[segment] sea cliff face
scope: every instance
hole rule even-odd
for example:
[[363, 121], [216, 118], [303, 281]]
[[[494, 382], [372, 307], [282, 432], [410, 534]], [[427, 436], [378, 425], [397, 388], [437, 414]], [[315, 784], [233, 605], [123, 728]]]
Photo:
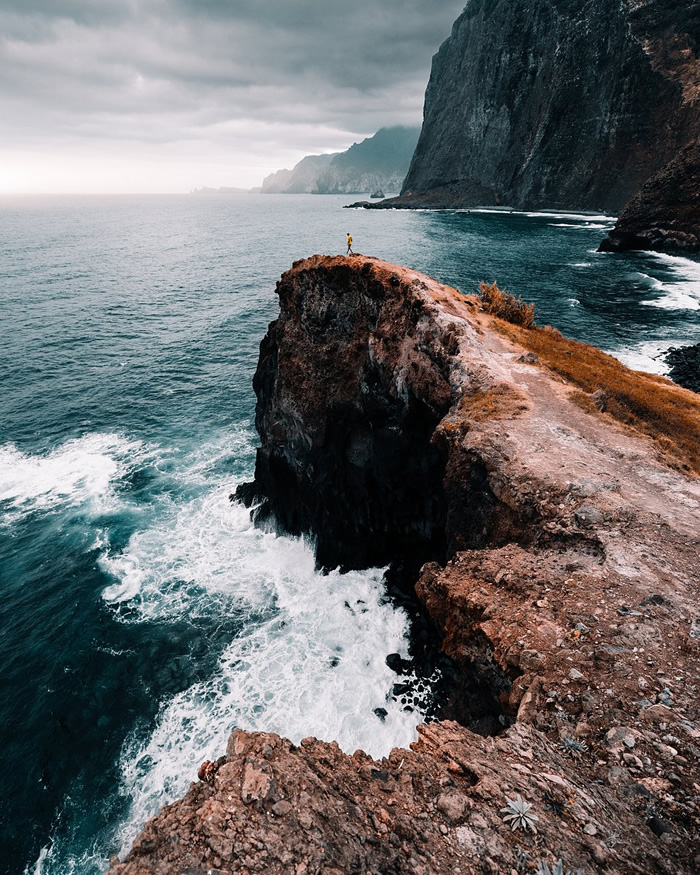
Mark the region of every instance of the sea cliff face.
[[697, 3], [677, 3], [673, 0], [600, 0], [594, 4], [563, 0], [535, 0], [529, 3], [510, 0], [470, 0], [435, 57], [425, 99], [423, 128], [402, 192], [403, 205], [444, 207], [498, 204], [529, 208], [556, 207], [619, 211], [648, 178], [698, 138], [698, 41], [700, 9]]
[[[356, 565], [369, 561], [428, 560], [419, 574], [416, 591], [443, 633], [443, 648], [464, 680], [459, 720], [420, 727], [418, 742], [380, 762], [310, 738], [297, 745], [273, 735], [233, 732], [225, 756], [203, 765], [187, 796], [150, 821], [124, 862], [112, 861], [111, 875], [188, 872], [345, 873], [487, 873], [536, 871], [557, 864], [584, 873], [692, 873], [700, 866], [700, 711], [698, 694], [700, 547], [700, 398], [662, 378], [633, 373], [598, 351], [544, 330], [518, 329], [482, 312], [479, 302], [412, 271], [372, 259], [317, 256], [295, 265], [278, 283], [281, 312], [264, 339], [255, 384], [261, 444], [254, 483], [239, 493], [293, 531], [308, 531], [318, 538], [320, 562]], [[470, 698], [475, 678], [492, 696], [502, 720], [475, 725]]]

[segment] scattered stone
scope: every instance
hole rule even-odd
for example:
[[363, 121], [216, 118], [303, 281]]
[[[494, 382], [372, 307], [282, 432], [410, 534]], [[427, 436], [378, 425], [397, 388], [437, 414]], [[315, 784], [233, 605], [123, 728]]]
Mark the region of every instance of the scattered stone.
[[671, 832], [671, 827], [662, 819], [654, 815], [646, 821], [647, 825], [654, 834], [660, 837], [663, 834]]
[[461, 826], [456, 829], [455, 834], [459, 844], [471, 857], [482, 857], [486, 849], [484, 838], [466, 826]]
[[671, 719], [675, 717], [674, 713], [668, 705], [660, 704], [655, 704], [645, 708], [640, 715], [644, 721], [649, 723], [667, 720]]
[[243, 774], [243, 779], [241, 789], [241, 798], [244, 803], [248, 804], [266, 799], [270, 793], [272, 786], [272, 782], [270, 776], [263, 771], [260, 766], [252, 762], [248, 762], [245, 766]]
[[673, 748], [672, 746], [663, 744], [659, 742], [654, 742], [654, 746], [659, 753], [662, 758], [666, 760], [670, 760], [674, 758], [678, 753], [677, 749]]
[[657, 694], [656, 699], [659, 703], [668, 707], [672, 707], [674, 704], [674, 699], [671, 691], [667, 688], [661, 692]]
[[387, 655], [385, 660], [386, 664], [391, 670], [400, 675], [405, 673], [406, 668], [404, 659], [397, 653], [392, 653]]
[[534, 364], [539, 364], [539, 356], [533, 352], [529, 351], [522, 354], [517, 360], [519, 363]]
[[441, 812], [450, 823], [457, 823], [463, 819], [469, 802], [463, 794], [455, 792], [447, 792], [440, 795], [436, 804], [437, 809]]
[[578, 525], [584, 528], [588, 528], [599, 525], [603, 522], [604, 517], [600, 510], [592, 505], [583, 505], [578, 508], [574, 515], [576, 521]]
[[600, 389], [593, 393], [591, 397], [593, 402], [599, 411], [604, 412], [606, 411], [608, 405], [609, 397], [607, 393], [604, 390]]
[[597, 828], [592, 822], [588, 822], [583, 828], [583, 832], [588, 835], [593, 836], [597, 834]]

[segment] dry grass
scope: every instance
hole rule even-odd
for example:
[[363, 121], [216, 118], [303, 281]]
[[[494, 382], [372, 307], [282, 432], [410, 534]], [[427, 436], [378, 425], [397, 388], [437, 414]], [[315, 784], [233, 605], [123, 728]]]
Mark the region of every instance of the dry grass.
[[700, 476], [700, 396], [677, 386], [665, 378], [633, 371], [597, 348], [563, 337], [558, 331], [547, 328], [532, 328], [528, 330], [496, 321], [494, 327], [512, 340], [538, 355], [540, 362], [583, 391], [573, 398], [578, 404], [593, 413], [600, 414], [600, 407], [591, 396], [601, 390], [604, 394], [603, 406], [607, 415], [655, 440], [668, 463]]
[[469, 421], [474, 422], [492, 421], [498, 419], [510, 419], [516, 417], [528, 409], [525, 396], [514, 389], [506, 383], [498, 383], [483, 391], [479, 391], [465, 396], [461, 399], [459, 407], [460, 412], [466, 415]]
[[511, 294], [498, 288], [497, 283], [490, 284], [480, 281], [479, 288], [479, 293], [484, 309], [489, 313], [510, 323], [521, 326], [527, 329], [535, 327], [534, 310], [534, 304], [526, 304], [520, 297], [516, 298]]

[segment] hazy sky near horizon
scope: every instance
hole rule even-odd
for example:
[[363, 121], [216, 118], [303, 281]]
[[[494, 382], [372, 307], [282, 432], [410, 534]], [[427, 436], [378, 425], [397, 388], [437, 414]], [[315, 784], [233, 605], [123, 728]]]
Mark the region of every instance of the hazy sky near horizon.
[[447, 35], [466, 0], [206, 0], [0, 0], [0, 192], [179, 192], [202, 186], [255, 186], [271, 171], [292, 165], [306, 154], [341, 150], [386, 125], [420, 123], [431, 58]]

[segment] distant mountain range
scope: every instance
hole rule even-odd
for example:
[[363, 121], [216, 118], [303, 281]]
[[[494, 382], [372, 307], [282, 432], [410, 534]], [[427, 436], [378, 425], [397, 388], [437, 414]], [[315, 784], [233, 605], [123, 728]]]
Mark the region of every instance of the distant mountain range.
[[262, 185], [262, 193], [298, 193], [343, 194], [400, 192], [420, 134], [419, 128], [397, 126], [381, 129], [373, 136], [353, 145], [345, 152], [308, 156], [304, 158], [290, 170], [279, 170], [265, 178]]

